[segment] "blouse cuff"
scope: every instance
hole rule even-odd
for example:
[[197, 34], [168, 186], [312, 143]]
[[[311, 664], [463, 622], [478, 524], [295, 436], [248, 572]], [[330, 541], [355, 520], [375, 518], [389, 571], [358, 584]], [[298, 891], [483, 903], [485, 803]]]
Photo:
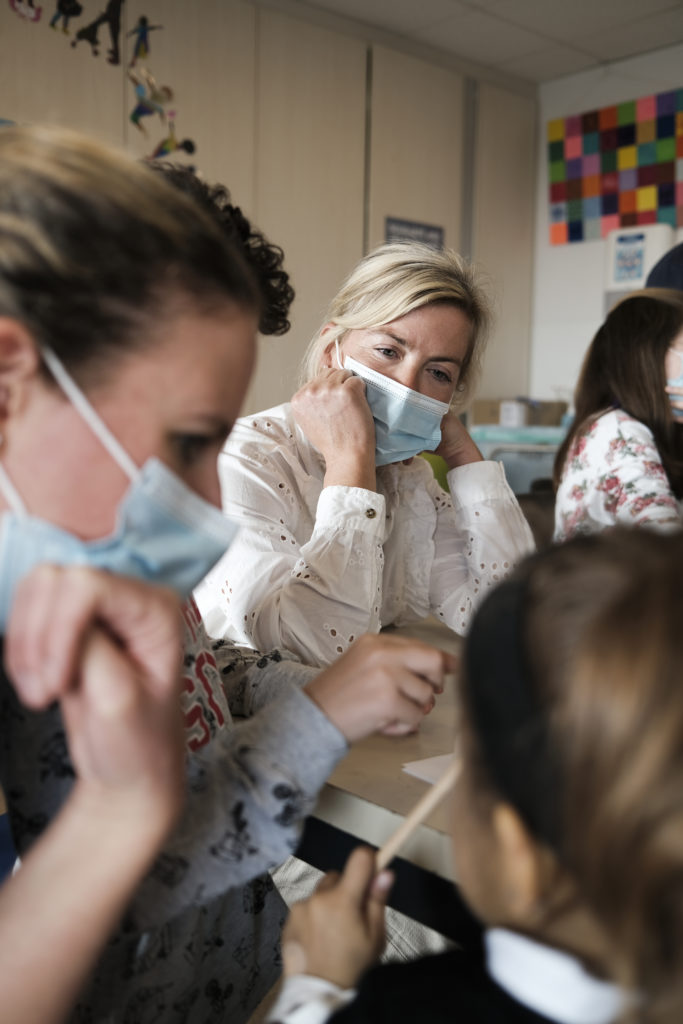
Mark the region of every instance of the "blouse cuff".
[[455, 511], [480, 503], [495, 500], [509, 500], [512, 493], [507, 483], [503, 463], [487, 460], [471, 463], [449, 470], [447, 478]]
[[345, 526], [375, 532], [380, 538], [384, 533], [386, 509], [385, 497], [379, 493], [362, 488], [334, 485], [323, 488], [318, 500], [316, 518], [316, 525], [338, 525], [342, 519]]
[[343, 990], [326, 979], [307, 975], [294, 975], [285, 979], [276, 1002], [267, 1016], [267, 1024], [324, 1024], [332, 1014], [343, 1007], [357, 995], [355, 989]]

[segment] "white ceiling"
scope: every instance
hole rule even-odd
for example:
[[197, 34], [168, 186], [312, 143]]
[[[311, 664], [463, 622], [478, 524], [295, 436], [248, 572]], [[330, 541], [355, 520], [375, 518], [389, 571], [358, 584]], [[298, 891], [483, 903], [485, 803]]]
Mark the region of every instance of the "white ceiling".
[[306, 6], [340, 15], [448, 52], [460, 58], [535, 82], [540, 82], [683, 42], [683, 0], [307, 0]]

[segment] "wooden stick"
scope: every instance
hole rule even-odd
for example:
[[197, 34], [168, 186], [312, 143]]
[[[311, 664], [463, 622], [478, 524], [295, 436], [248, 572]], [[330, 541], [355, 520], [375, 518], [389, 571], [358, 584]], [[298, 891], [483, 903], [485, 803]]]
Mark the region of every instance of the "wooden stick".
[[436, 807], [451, 789], [455, 783], [460, 772], [461, 764], [459, 757], [454, 757], [453, 761], [438, 780], [424, 793], [394, 833], [380, 849], [376, 856], [376, 869], [378, 873], [393, 859], [399, 849], [413, 832]]

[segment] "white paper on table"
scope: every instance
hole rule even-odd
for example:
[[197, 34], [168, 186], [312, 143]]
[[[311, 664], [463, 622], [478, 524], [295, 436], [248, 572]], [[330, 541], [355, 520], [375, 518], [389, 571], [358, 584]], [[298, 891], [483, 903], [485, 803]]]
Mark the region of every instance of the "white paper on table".
[[432, 783], [436, 782], [443, 774], [452, 762], [455, 756], [452, 752], [448, 754], [435, 756], [405, 763], [402, 767], [403, 771], [422, 780]]

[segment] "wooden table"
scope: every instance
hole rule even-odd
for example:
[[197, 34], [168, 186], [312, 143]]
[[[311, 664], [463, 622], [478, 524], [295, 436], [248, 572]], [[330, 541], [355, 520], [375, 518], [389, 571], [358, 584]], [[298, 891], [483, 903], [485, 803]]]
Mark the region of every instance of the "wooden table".
[[[373, 736], [355, 745], [331, 776], [306, 827], [297, 855], [323, 870], [340, 869], [353, 846], [362, 842], [382, 846], [429, 785], [401, 770], [404, 763], [453, 751], [456, 737], [455, 682], [451, 679], [435, 708], [423, 721], [417, 734], [405, 737]], [[416, 831], [392, 864], [397, 878], [390, 901], [391, 905], [446, 935], [466, 943], [478, 928], [457, 895], [452, 864], [450, 803], [447, 797]], [[455, 653], [460, 649], [461, 639], [434, 619], [396, 631], [419, 638]]]

